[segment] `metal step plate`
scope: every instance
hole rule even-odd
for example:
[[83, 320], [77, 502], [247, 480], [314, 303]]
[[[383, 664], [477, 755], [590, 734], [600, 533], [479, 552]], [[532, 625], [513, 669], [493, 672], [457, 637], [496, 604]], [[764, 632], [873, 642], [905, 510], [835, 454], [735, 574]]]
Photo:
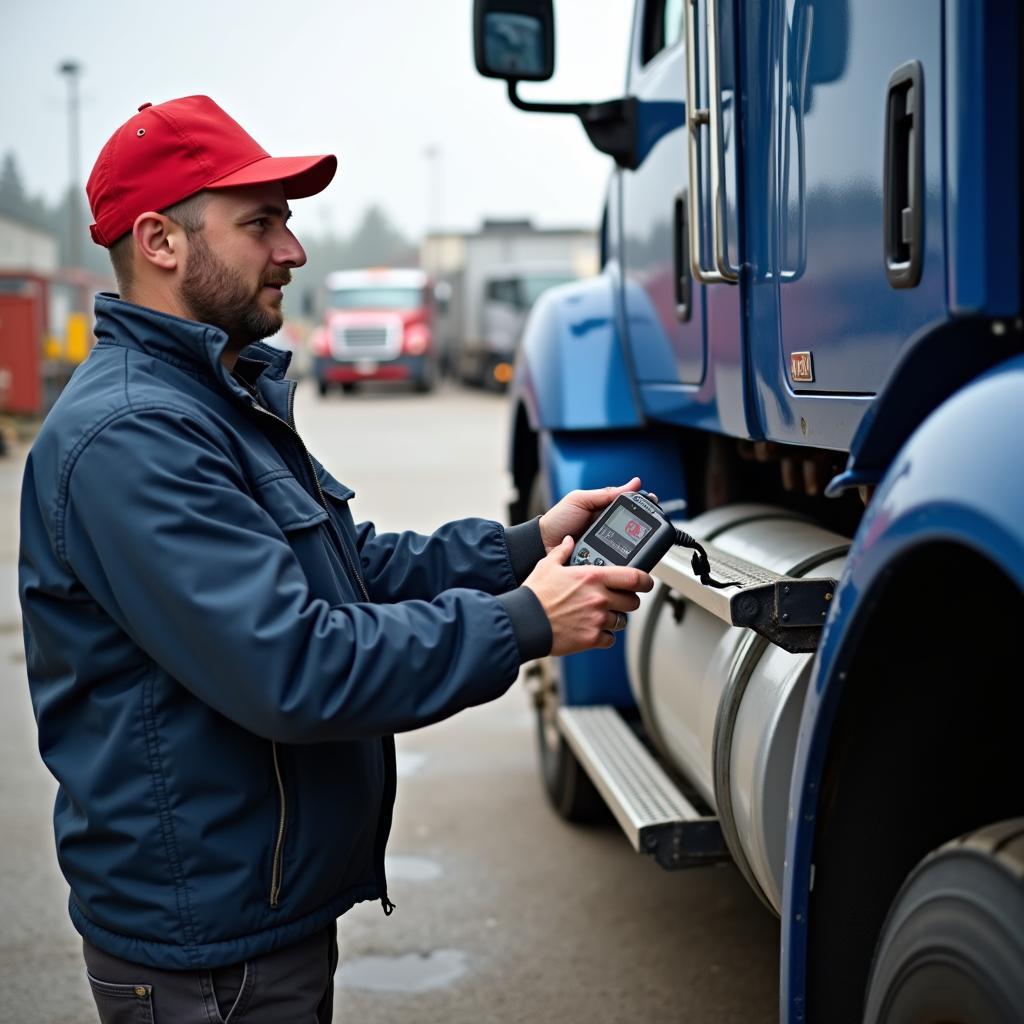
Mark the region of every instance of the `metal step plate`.
[[794, 653], [815, 652], [837, 583], [832, 578], [799, 578], [780, 575], [718, 549], [711, 543], [703, 545], [708, 555], [713, 580], [735, 582], [739, 585], [718, 589], [703, 585], [692, 570], [689, 550], [677, 548], [670, 550], [652, 574], [684, 597], [730, 625], [748, 627], [784, 649]]
[[615, 708], [608, 706], [559, 708], [558, 725], [569, 746], [609, 806], [633, 847], [639, 852], [653, 855], [662, 867], [672, 869], [712, 864], [730, 858], [716, 817], [701, 816], [637, 738]]

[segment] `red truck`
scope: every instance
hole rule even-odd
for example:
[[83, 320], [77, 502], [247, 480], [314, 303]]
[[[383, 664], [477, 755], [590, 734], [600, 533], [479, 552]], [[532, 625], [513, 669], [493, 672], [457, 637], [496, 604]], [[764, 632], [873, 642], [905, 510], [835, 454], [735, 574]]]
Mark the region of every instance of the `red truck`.
[[428, 276], [420, 270], [384, 268], [336, 272], [328, 275], [326, 282], [327, 300], [324, 322], [312, 338], [313, 369], [319, 393], [324, 397], [335, 384], [345, 391], [352, 391], [361, 382], [371, 380], [410, 381], [418, 392], [427, 392], [433, 388], [437, 377], [437, 355], [433, 330], [433, 297]]

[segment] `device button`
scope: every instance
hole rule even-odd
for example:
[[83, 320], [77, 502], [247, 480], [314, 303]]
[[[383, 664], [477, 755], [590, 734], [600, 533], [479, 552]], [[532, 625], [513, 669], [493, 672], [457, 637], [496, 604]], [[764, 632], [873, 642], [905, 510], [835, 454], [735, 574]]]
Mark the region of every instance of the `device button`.
[[603, 566], [606, 564], [604, 559], [598, 557], [594, 560], [593, 564], [597, 566]]
[[589, 558], [590, 554], [589, 550], [583, 547], [578, 553], [578, 557], [581, 559], [585, 559]]

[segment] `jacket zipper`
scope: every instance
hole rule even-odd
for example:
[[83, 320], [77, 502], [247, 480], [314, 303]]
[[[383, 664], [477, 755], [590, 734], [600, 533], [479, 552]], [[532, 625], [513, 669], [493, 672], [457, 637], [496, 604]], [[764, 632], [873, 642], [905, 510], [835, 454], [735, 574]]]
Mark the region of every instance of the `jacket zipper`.
[[277, 836], [274, 849], [269, 903], [272, 908], [277, 908], [280, 900], [282, 871], [282, 855], [286, 824], [286, 815], [287, 809], [286, 798], [276, 742], [272, 740], [272, 752], [275, 775], [278, 789], [280, 810]]
[[[394, 737], [385, 737], [381, 741], [385, 764], [385, 783], [382, 801], [382, 811], [375, 848], [375, 873], [377, 877], [382, 908], [388, 917], [396, 907], [388, 897], [384, 862], [385, 832], [390, 830], [395, 795], [394, 760]], [[286, 799], [278, 757], [276, 742], [272, 742], [273, 759], [280, 800], [280, 812], [279, 825], [273, 860], [270, 896], [270, 906], [276, 909], [280, 900], [283, 869], [282, 854], [286, 823]], [[312, 457], [294, 426], [294, 399], [296, 384], [289, 381], [288, 406], [288, 422], [263, 407], [255, 400], [251, 402], [251, 408], [285, 426], [294, 437], [306, 458], [321, 507], [330, 512], [318, 478]], [[328, 514], [328, 521], [334, 531], [349, 571], [357, 583], [365, 601], [371, 603], [367, 588], [345, 541]]]

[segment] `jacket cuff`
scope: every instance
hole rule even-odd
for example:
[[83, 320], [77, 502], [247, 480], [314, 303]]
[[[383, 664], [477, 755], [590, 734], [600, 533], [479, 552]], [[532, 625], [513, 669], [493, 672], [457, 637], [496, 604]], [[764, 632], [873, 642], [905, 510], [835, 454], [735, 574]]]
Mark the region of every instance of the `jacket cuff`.
[[530, 574], [538, 561], [545, 557], [546, 551], [541, 536], [538, 516], [528, 522], [505, 528], [504, 532], [510, 560], [517, 583], [521, 584]]
[[545, 656], [552, 652], [553, 636], [549, 620], [539, 600], [530, 588], [520, 587], [497, 597], [512, 622], [521, 664]]

